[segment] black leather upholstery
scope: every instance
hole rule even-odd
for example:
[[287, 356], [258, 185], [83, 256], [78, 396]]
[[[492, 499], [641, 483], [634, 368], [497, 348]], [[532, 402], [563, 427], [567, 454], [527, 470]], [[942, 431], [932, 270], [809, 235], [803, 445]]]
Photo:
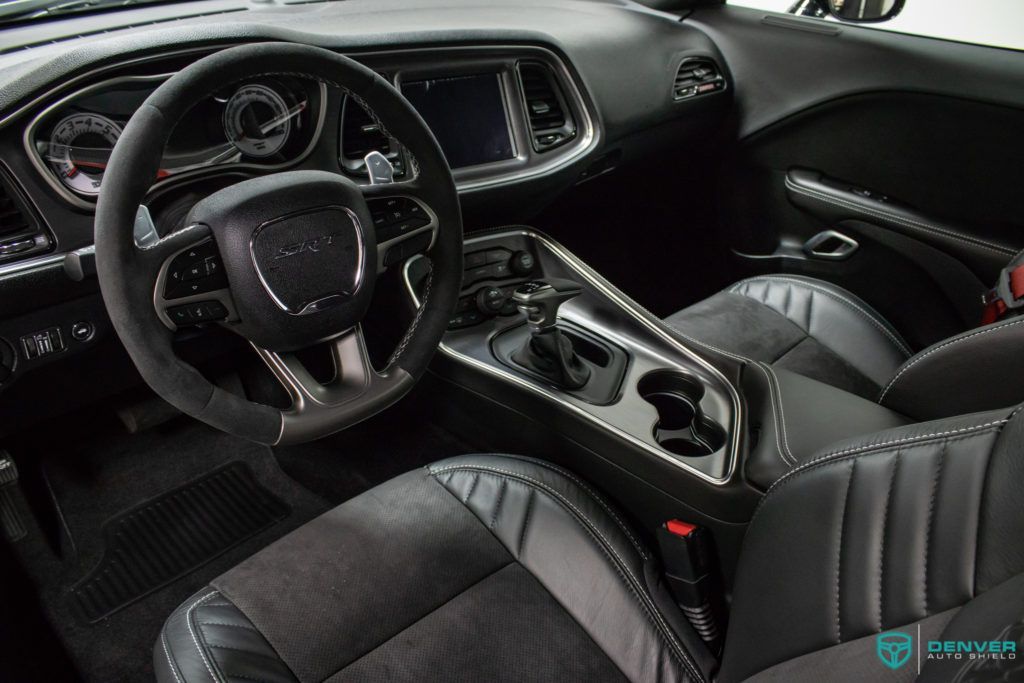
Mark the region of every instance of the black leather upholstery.
[[[924, 638], [1017, 639], [1023, 635], [1024, 509], [1017, 500], [1024, 477], [1024, 411], [990, 412], [884, 431], [865, 439], [838, 444], [780, 478], [762, 499], [747, 534], [737, 574], [727, 639], [720, 668], [659, 586], [656, 561], [621, 517], [577, 477], [544, 462], [506, 456], [468, 456], [444, 461], [390, 481], [309, 523], [214, 581], [170, 616], [153, 653], [158, 680], [179, 683], [198, 681], [533, 680], [599, 681], [770, 680], [911, 680], [914, 668], [887, 669], [874, 654], [874, 636], [898, 630]], [[1006, 663], [968, 664], [971, 681], [1004, 676]], [[923, 671], [925, 680], [950, 680], [949, 664], [927, 664]]]
[[153, 653], [158, 679], [175, 683], [256, 679], [277, 681], [408, 680], [604, 680], [665, 681], [707, 680], [715, 662], [658, 582], [651, 555], [613, 509], [573, 475], [543, 462], [505, 456], [468, 456], [438, 463], [388, 482], [307, 524], [212, 582], [170, 618]]
[[743, 375], [743, 387], [748, 409], [748, 427], [760, 436], [753, 442], [744, 463], [744, 473], [748, 481], [764, 490], [787, 472], [816, 456], [821, 450], [838, 441], [907, 424], [913, 421], [876, 403], [819, 381], [763, 363], [750, 363]]
[[935, 419], [965, 412], [996, 409], [1022, 400], [1024, 389], [1024, 360], [1020, 357], [1024, 346], [1024, 318], [1019, 316], [962, 333], [926, 348], [903, 364], [886, 385], [879, 397], [879, 402], [899, 412], [920, 419]]
[[[1024, 571], [1024, 509], [1012, 497], [1023, 481], [1019, 453], [1024, 441], [1024, 415], [1006, 410], [887, 430], [864, 440], [841, 443], [778, 480], [762, 500], [746, 536], [737, 576], [729, 629], [719, 681], [739, 681], [763, 672], [789, 680], [822, 680], [812, 674], [823, 661], [832, 667], [874, 643], [860, 640], [881, 632], [921, 624], [937, 638], [958, 608]], [[851, 680], [880, 680], [884, 670], [875, 660], [874, 676], [851, 674]], [[995, 637], [998, 633], [976, 632], [972, 639]], [[796, 659], [805, 658], [798, 668], [793, 667]]]
[[790, 275], [771, 275], [744, 280], [726, 290], [669, 317], [665, 322], [689, 338], [750, 360], [762, 362], [806, 376], [873, 400], [912, 353], [897, 332], [867, 304], [848, 292], [823, 281]]
[[964, 332], [914, 354], [893, 327], [870, 306], [847, 291], [821, 280], [793, 275], [769, 275], [744, 280], [730, 288], [668, 317], [666, 322], [689, 341], [745, 363], [760, 362], [816, 380], [880, 404], [901, 415], [920, 421], [1006, 407], [1024, 400], [1024, 362], [1020, 361], [1019, 350], [1024, 347], [1024, 318], [1019, 317]]

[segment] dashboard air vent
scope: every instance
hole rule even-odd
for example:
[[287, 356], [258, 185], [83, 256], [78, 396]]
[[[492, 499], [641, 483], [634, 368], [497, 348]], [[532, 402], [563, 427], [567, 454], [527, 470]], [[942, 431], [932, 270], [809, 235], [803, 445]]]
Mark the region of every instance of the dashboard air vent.
[[398, 146], [384, 133], [366, 110], [359, 103], [347, 97], [343, 106], [341, 128], [341, 162], [346, 171], [356, 176], [367, 177], [364, 158], [370, 151], [379, 151], [388, 158], [395, 170], [395, 178], [404, 177], [404, 164]]
[[726, 82], [721, 70], [714, 60], [704, 57], [692, 57], [683, 60], [677, 71], [673, 87], [673, 95], [675, 100], [680, 100], [721, 91], [725, 88]]
[[12, 179], [4, 173], [0, 173], [0, 264], [30, 257], [51, 250], [53, 242], [47, 229], [15, 186]]
[[547, 151], [567, 142], [576, 136], [576, 127], [567, 106], [564, 95], [554, 73], [547, 65], [537, 62], [521, 62], [518, 67], [521, 84], [535, 150], [539, 152]]

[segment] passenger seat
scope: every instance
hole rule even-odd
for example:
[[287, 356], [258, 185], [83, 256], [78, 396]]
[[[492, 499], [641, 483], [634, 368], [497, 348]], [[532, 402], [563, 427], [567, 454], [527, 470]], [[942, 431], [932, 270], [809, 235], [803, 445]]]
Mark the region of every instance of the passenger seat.
[[888, 321], [864, 301], [845, 290], [822, 280], [787, 274], [752, 277], [668, 317], [665, 322], [691, 342], [739, 360], [761, 362], [811, 378], [874, 401], [908, 417], [922, 421], [1005, 407], [1024, 400], [1024, 316], [1010, 317], [951, 337], [915, 353]]

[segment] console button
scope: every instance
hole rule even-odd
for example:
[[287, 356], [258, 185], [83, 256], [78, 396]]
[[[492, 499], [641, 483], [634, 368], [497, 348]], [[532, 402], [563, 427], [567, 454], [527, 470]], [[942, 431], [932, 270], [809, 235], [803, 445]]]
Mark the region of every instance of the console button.
[[518, 275], [527, 275], [532, 272], [535, 264], [535, 260], [532, 254], [528, 251], [522, 250], [514, 253], [509, 261], [512, 271]]
[[500, 312], [505, 303], [506, 296], [502, 289], [492, 286], [487, 287], [483, 287], [476, 293], [476, 304], [478, 309], [483, 313], [489, 315], [494, 315]]
[[29, 360], [65, 350], [64, 342], [59, 327], [53, 327], [24, 336], [20, 339], [24, 356]]
[[503, 262], [508, 260], [510, 252], [504, 249], [491, 249], [486, 252], [487, 264]]
[[81, 342], [85, 342], [92, 338], [94, 331], [94, 327], [90, 322], [84, 321], [74, 323], [71, 327], [71, 335], [74, 340]]
[[457, 329], [472, 326], [481, 323], [485, 318], [484, 314], [475, 309], [471, 309], [462, 313], [455, 314], [450, 320], [449, 329]]
[[487, 264], [487, 252], [481, 251], [470, 253], [465, 255], [464, 260], [464, 268], [467, 269], [477, 268]]

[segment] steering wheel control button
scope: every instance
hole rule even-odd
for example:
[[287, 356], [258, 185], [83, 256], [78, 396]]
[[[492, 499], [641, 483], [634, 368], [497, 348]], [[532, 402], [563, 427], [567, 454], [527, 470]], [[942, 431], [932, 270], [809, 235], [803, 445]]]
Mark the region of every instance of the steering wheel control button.
[[182, 298], [226, 288], [228, 284], [216, 245], [213, 241], [208, 240], [177, 255], [169, 264], [164, 292], [164, 299]]
[[90, 340], [93, 336], [95, 332], [94, 326], [89, 321], [81, 321], [73, 324], [70, 331], [71, 337], [78, 342], [85, 342]]
[[267, 292], [280, 308], [294, 315], [305, 315], [325, 310], [321, 303], [329, 299], [344, 298], [352, 294], [361, 280], [364, 266], [362, 236], [357, 217], [351, 210], [340, 206], [327, 206], [305, 210], [264, 223], [253, 233], [250, 249], [258, 276]]
[[226, 307], [220, 301], [212, 300], [191, 303], [173, 307], [167, 309], [167, 316], [179, 327], [219, 321], [227, 319], [229, 313]]
[[412, 199], [405, 197], [389, 197], [369, 200], [368, 203], [376, 230], [378, 243], [385, 242], [428, 225], [430, 221], [424, 208]]

